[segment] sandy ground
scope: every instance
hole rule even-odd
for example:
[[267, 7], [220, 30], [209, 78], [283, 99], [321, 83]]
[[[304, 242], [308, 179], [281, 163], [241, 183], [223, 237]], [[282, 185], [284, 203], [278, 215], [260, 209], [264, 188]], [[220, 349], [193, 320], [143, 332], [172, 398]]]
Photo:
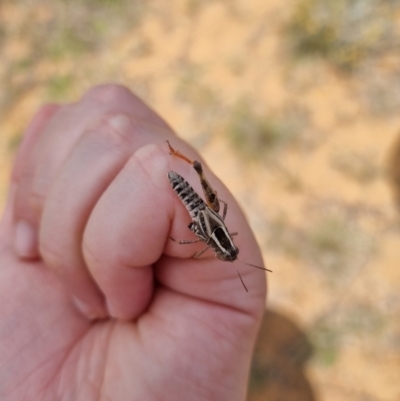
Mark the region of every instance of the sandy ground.
[[[399, 221], [385, 174], [388, 154], [400, 130], [399, 106], [390, 77], [399, 62], [397, 54], [390, 54], [352, 74], [345, 73], [323, 58], [295, 59], [291, 54], [284, 28], [292, 17], [295, 2], [263, 1], [153, 1], [144, 6], [137, 2], [117, 2], [120, 6], [99, 5], [88, 8], [78, 1], [45, 3], [22, 1], [2, 1], [0, 8], [1, 42], [0, 81], [4, 89], [0, 95], [0, 206], [4, 205], [11, 162], [18, 139], [38, 106], [47, 101], [72, 101], [92, 85], [105, 82], [117, 82], [128, 86], [161, 114], [182, 137], [198, 149], [212, 168], [239, 200], [255, 231], [266, 261], [270, 268], [268, 307], [254, 358], [249, 400], [281, 400], [360, 401], [371, 400], [394, 401], [400, 399], [400, 271], [398, 264], [400, 238]], [[290, 132], [291, 140], [278, 140], [270, 147], [242, 152], [235, 131], [244, 121], [248, 125], [266, 121], [280, 132]], [[374, 81], [380, 81], [379, 91], [374, 92]]]

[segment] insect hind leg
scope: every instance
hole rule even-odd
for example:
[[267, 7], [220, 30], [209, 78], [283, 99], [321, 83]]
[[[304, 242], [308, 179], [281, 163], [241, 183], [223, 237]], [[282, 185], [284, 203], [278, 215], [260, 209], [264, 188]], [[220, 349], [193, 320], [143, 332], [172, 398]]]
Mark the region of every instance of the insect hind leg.
[[224, 221], [227, 214], [228, 204], [224, 201], [220, 199], [219, 198], [219, 202], [223, 203], [224, 205], [222, 217], [223, 222]]
[[[172, 237], [169, 237], [169, 239], [181, 245], [192, 244], [200, 242], [204, 242], [200, 239], [194, 240], [176, 240]], [[198, 258], [205, 252], [210, 248], [210, 246], [206, 246], [205, 248], [198, 252], [194, 253], [191, 257], [192, 258]]]

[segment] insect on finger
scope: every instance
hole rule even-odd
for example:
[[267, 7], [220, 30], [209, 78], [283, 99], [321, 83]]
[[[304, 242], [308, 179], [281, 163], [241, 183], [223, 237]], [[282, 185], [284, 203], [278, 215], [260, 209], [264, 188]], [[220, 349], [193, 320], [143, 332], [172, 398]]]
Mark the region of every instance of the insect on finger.
[[[186, 241], [179, 241], [180, 244], [189, 244], [199, 242], [203, 242], [208, 246], [199, 252], [195, 253], [193, 257], [197, 258], [210, 248], [214, 251], [216, 257], [221, 260], [233, 262], [238, 259], [239, 250], [235, 245], [232, 238], [236, 232], [230, 234], [224, 222], [227, 212], [227, 203], [222, 201], [224, 204], [223, 216], [218, 215], [219, 207], [219, 202], [217, 211], [207, 203], [207, 205], [184, 178], [174, 171], [170, 171], [168, 174], [169, 181], [173, 189], [185, 206], [191, 217], [192, 221], [189, 225], [189, 229], [198, 237], [198, 240]], [[176, 156], [193, 165], [199, 175], [205, 197], [208, 201], [210, 193], [214, 195], [218, 201], [216, 190], [215, 192], [205, 178], [200, 163], [193, 161], [174, 149], [167, 141], [171, 154]], [[245, 264], [263, 270], [271, 272], [269, 269], [249, 263], [243, 262]], [[235, 266], [237, 272], [245, 290], [248, 291], [238, 270]], [[173, 241], [177, 242], [176, 240], [170, 237]]]

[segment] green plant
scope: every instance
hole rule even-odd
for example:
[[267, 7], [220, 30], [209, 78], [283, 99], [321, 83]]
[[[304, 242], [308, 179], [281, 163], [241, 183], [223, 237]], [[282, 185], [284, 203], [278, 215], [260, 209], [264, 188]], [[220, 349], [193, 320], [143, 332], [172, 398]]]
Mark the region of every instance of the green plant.
[[8, 141], [7, 145], [7, 149], [10, 154], [14, 153], [20, 144], [23, 135], [22, 132], [17, 132], [12, 135]]
[[334, 364], [339, 354], [342, 340], [340, 333], [340, 329], [326, 320], [321, 320], [312, 325], [308, 333], [314, 352], [314, 359], [319, 363], [326, 366], [330, 366]]
[[318, 218], [312, 218], [303, 226], [296, 227], [291, 224], [285, 216], [270, 220], [269, 229], [267, 246], [272, 251], [279, 252], [287, 256], [304, 261], [309, 266], [317, 270], [324, 279], [330, 285], [343, 282], [343, 277], [347, 277], [349, 273], [360, 267], [375, 251], [375, 242], [350, 216], [331, 213], [325, 213]]
[[55, 59], [60, 59], [60, 58], [79, 55], [89, 51], [91, 46], [87, 39], [86, 40], [82, 34], [81, 36], [77, 30], [67, 29], [62, 29], [62, 31], [55, 35], [54, 40], [52, 41], [48, 50], [50, 56]]
[[54, 76], [49, 79], [47, 86], [49, 97], [52, 99], [63, 99], [67, 96], [71, 89], [73, 84], [73, 79], [71, 75], [64, 75], [60, 76]]
[[234, 107], [229, 119], [226, 130], [228, 138], [237, 151], [250, 158], [260, 158], [264, 156], [271, 156], [274, 152], [295, 144], [300, 143], [301, 128], [298, 123], [294, 114], [288, 113], [283, 117], [276, 115], [259, 115], [252, 111], [248, 103], [241, 101]]
[[176, 91], [176, 97], [181, 101], [190, 104], [196, 112], [202, 114], [215, 109], [218, 107], [218, 98], [215, 92], [208, 86], [202, 82], [202, 68], [196, 65], [189, 65], [184, 71], [178, 83]]
[[395, 21], [391, 16], [393, 12], [399, 5], [397, 0], [388, 1], [380, 0], [301, 0], [297, 5], [288, 26], [288, 32], [292, 42], [295, 55], [304, 56], [316, 55], [324, 57], [343, 70], [351, 70], [358, 66], [367, 58], [380, 56], [385, 48], [390, 48], [398, 43], [395, 27]]
[[327, 271], [328, 274], [339, 274], [347, 265], [348, 259], [351, 253], [352, 247], [352, 227], [344, 219], [333, 217], [328, 217], [320, 220], [308, 233], [308, 240], [309, 244], [308, 257], [320, 268]]
[[269, 224], [269, 232], [268, 247], [272, 250], [277, 251], [277, 250], [292, 258], [301, 258], [303, 256], [305, 233], [301, 230], [292, 227], [286, 216], [281, 215], [276, 218], [272, 219]]
[[367, 184], [371, 182], [377, 177], [379, 173], [379, 169], [373, 155], [364, 153], [354, 152], [341, 152], [340, 154], [336, 154], [331, 158], [331, 162], [332, 166], [343, 174], [352, 179], [362, 184]]

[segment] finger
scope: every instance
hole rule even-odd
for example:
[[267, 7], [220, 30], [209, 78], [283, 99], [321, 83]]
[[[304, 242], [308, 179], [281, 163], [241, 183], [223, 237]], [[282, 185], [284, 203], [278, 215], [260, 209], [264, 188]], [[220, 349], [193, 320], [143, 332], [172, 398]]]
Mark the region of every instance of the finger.
[[[15, 203], [16, 193], [24, 168], [30, 152], [37, 142], [40, 136], [49, 122], [60, 108], [61, 106], [54, 104], [48, 104], [41, 107], [28, 126], [23, 136], [23, 139], [17, 153], [13, 168], [12, 177], [13, 197], [12, 204], [8, 210], [10, 212], [12, 211], [12, 207]], [[14, 246], [18, 254], [28, 258], [34, 258], [38, 257], [38, 243], [37, 234], [25, 220], [17, 224], [15, 229], [16, 233]]]
[[[242, 309], [254, 310], [254, 305], [249, 306], [251, 302], [265, 302], [265, 281], [261, 271], [254, 272], [246, 267], [243, 271], [243, 277], [252, 289], [252, 295], [243, 303], [243, 289], [238, 285], [236, 272], [215, 259], [187, 260], [183, 254], [183, 248], [176, 244], [170, 245], [168, 238], [171, 233], [178, 236], [188, 231], [186, 223], [187, 212], [171, 188], [167, 175], [173, 160], [165, 147], [150, 145], [139, 150], [134, 154], [102, 196], [92, 212], [84, 233], [83, 248], [86, 263], [92, 275], [105, 295], [110, 312], [113, 316], [123, 319], [134, 319], [147, 307], [153, 294], [155, 282], [170, 290], [212, 301], [219, 302]], [[255, 261], [261, 263], [261, 257], [253, 237], [246, 236], [241, 242], [253, 254]], [[250, 232], [241, 213], [232, 220], [242, 226], [245, 234]], [[154, 263], [156, 267], [154, 274], [152, 267]], [[241, 211], [235, 206], [234, 211]]]
[[58, 112], [56, 117], [43, 133], [39, 141], [31, 153], [28, 161], [25, 165], [23, 181], [19, 187], [16, 209], [17, 216], [30, 220], [33, 224], [40, 214], [43, 204], [43, 199], [48, 192], [48, 190], [68, 155], [87, 127], [103, 115], [115, 112], [127, 113], [136, 116], [136, 109], [140, 109], [138, 117], [144, 116], [143, 110], [148, 106], [139, 107], [140, 101], [125, 88], [115, 85], [107, 85], [92, 89], [77, 103], [64, 106]]
[[[30, 152], [20, 175], [15, 202], [15, 217], [16, 225], [22, 227], [22, 231], [33, 233], [32, 237], [37, 237], [37, 229], [44, 202], [51, 186], [60, 170], [77, 142], [84, 132], [86, 128], [105, 115], [116, 112], [126, 113], [137, 119], [146, 119], [147, 123], [164, 128], [168, 126], [142, 102], [125, 88], [117, 85], [104, 85], [91, 90], [77, 103], [65, 106], [59, 109], [54, 117], [44, 130], [34, 147]], [[36, 256], [38, 251], [30, 246], [30, 252], [20, 252], [20, 257]]]
[[47, 104], [42, 106], [34, 116], [23, 134], [22, 141], [18, 149], [12, 172], [12, 180], [16, 182], [20, 179], [26, 161], [32, 148], [38, 140], [40, 135], [53, 117], [55, 113], [59, 110], [61, 106], [56, 104]]
[[133, 155], [97, 203], [90, 217], [84, 234], [83, 247], [86, 263], [94, 278], [105, 295], [109, 311], [112, 316], [122, 319], [132, 319], [140, 315], [148, 305], [153, 292], [153, 276], [152, 265], [161, 256], [169, 230], [168, 209], [173, 210], [166, 175], [168, 159], [158, 146], [150, 145], [142, 148]]
[[149, 129], [139, 121], [132, 119], [125, 115], [119, 114], [103, 118], [85, 132], [69, 155], [50, 190], [44, 205], [40, 233], [40, 252], [47, 265], [54, 271], [70, 292], [79, 302], [80, 309], [90, 318], [101, 317], [106, 314], [102, 294], [87, 270], [82, 255], [81, 243], [84, 229], [92, 208], [136, 149], [149, 141], [159, 141], [164, 132], [158, 133], [153, 128]]

